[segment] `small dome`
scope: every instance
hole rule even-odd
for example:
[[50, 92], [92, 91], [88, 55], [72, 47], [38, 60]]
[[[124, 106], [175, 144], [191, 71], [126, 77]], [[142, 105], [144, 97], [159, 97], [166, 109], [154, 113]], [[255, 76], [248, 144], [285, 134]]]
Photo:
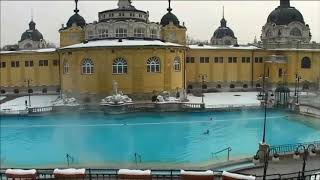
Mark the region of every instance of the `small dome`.
[[43, 35], [35, 28], [36, 23], [33, 21], [32, 20], [29, 24], [29, 29], [24, 32], [21, 36], [21, 40], [19, 41], [22, 41], [26, 39], [29, 39], [33, 41], [41, 41], [39, 40], [43, 39]]
[[67, 27], [71, 27], [74, 23], [78, 26], [83, 27], [86, 25], [86, 22], [84, 18], [77, 13], [74, 14], [74, 15], [70, 17], [67, 23]]
[[167, 25], [171, 22], [174, 22], [172, 23], [176, 26], [179, 26], [180, 24], [180, 23], [177, 17], [172, 13], [171, 12], [170, 10], [169, 12], [165, 14], [162, 18], [160, 23], [162, 26], [166, 26]]
[[233, 38], [237, 38], [234, 36], [234, 32], [228, 27], [219, 27], [214, 33], [214, 38], [219, 39], [223, 38], [224, 37], [229, 36]]
[[277, 25], [287, 25], [295, 21], [300, 22], [303, 24], [305, 24], [304, 19], [302, 15], [298, 10], [293, 7], [286, 7], [280, 6], [275, 9], [275, 10], [271, 12], [269, 16], [268, 15], [267, 23], [273, 23]]

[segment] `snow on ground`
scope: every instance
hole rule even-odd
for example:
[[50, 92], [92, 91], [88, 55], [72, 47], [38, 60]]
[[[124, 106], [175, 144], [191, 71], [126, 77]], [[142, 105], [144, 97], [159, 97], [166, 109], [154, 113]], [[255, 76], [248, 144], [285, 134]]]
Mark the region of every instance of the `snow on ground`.
[[0, 96], [0, 101], [6, 98], [5, 96]]
[[[234, 106], [259, 106], [261, 101], [257, 100], [257, 98], [258, 92], [223, 92], [221, 93], [205, 93], [204, 95], [204, 99], [205, 107], [208, 108], [216, 108]], [[189, 103], [201, 103], [201, 97], [197, 97], [192, 95], [188, 95]], [[234, 96], [236, 95], [241, 95], [239, 96]]]
[[[52, 101], [56, 100], [58, 97], [58, 95], [42, 95], [40, 96], [31, 96], [31, 107], [43, 107], [52, 106]], [[0, 105], [0, 109], [3, 110], [3, 109], [20, 110], [25, 110], [26, 108], [25, 103], [26, 99], [29, 104], [28, 96], [23, 96], [4, 103]]]

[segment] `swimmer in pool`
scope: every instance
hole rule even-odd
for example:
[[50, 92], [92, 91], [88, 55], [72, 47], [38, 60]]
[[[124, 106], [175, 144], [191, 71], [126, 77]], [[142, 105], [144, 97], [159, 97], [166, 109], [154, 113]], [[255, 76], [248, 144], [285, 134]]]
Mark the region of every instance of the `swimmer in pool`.
[[208, 129], [207, 131], [202, 134], [206, 135], [209, 135], [210, 131]]

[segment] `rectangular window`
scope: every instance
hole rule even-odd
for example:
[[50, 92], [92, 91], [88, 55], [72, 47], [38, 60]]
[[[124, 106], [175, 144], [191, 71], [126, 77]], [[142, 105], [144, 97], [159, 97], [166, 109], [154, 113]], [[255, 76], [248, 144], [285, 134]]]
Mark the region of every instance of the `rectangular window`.
[[246, 63], [246, 57], [242, 57], [242, 63]]
[[255, 57], [255, 63], [258, 63], [259, 61], [259, 57]]
[[259, 57], [259, 63], [263, 63], [263, 57]]
[[29, 61], [25, 61], [25, 67], [29, 67]]
[[19, 61], [11, 61], [11, 67], [19, 67]]
[[58, 66], [59, 64], [59, 60], [55, 59], [54, 61], [53, 59], [53, 66]]
[[48, 60], [39, 60], [39, 66], [48, 66]]
[[39, 60], [39, 66], [43, 66], [44, 63], [43, 60]]
[[237, 63], [237, 57], [233, 57], [233, 63]]
[[214, 59], [214, 63], [219, 63], [219, 57], [215, 57]]
[[282, 68], [280, 68], [278, 72], [278, 77], [281, 78], [283, 74]]
[[234, 59], [232, 57], [228, 57], [228, 63], [232, 63], [232, 59]]
[[200, 63], [209, 63], [209, 57], [200, 57]]
[[200, 57], [200, 63], [204, 63], [204, 57]]
[[249, 57], [246, 58], [246, 63], [250, 63], [251, 62], [251, 58]]
[[190, 63], [195, 63], [195, 58], [194, 57], [190, 57]]
[[5, 68], [6, 66], [6, 62], [1, 62], [0, 64], [0, 68]]
[[223, 61], [224, 58], [223, 57], [219, 57], [219, 63], [223, 63], [224, 59]]

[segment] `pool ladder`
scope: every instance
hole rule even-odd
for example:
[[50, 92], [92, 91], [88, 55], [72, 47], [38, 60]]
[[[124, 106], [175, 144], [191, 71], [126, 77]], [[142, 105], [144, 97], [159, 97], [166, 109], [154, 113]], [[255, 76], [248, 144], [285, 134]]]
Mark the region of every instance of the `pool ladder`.
[[70, 164], [70, 159], [72, 164], [74, 162], [74, 158], [69, 154], [67, 152], [66, 157], [68, 168]]
[[213, 160], [215, 155], [217, 158], [217, 154], [219, 154], [223, 152], [227, 151], [227, 159], [229, 162], [230, 158], [230, 153], [232, 150], [232, 148], [231, 147], [227, 147], [227, 148], [221, 150], [213, 153], [211, 153], [211, 156]]
[[136, 153], [134, 153], [134, 159], [137, 169], [138, 167], [138, 163], [141, 163], [142, 162], [141, 158], [142, 159], [140, 154]]

